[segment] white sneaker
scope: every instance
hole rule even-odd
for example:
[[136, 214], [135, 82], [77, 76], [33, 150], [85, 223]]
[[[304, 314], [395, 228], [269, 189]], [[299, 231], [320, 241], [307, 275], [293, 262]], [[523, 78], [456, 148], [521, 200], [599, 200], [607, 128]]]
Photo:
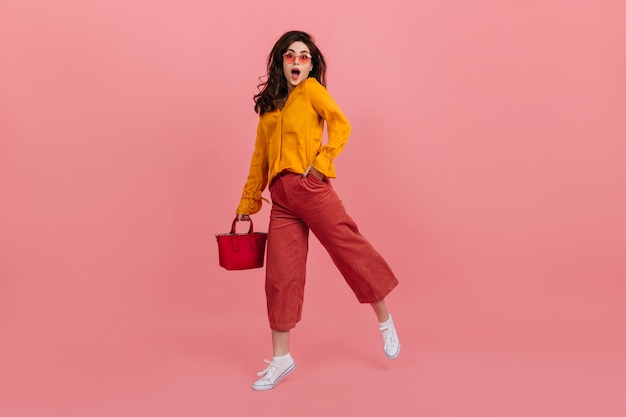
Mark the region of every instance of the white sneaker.
[[256, 374], [261, 377], [261, 378], [252, 385], [252, 389], [259, 391], [272, 389], [278, 382], [288, 374], [295, 369], [296, 365], [294, 360], [291, 358], [287, 363], [281, 366], [272, 361], [264, 360], [270, 365], [263, 371]]
[[394, 359], [399, 355], [400, 349], [400, 343], [397, 332], [394, 325], [393, 320], [390, 315], [390, 319], [388, 321], [389, 324], [380, 327], [381, 332], [383, 341], [383, 348], [386, 355], [389, 359]]

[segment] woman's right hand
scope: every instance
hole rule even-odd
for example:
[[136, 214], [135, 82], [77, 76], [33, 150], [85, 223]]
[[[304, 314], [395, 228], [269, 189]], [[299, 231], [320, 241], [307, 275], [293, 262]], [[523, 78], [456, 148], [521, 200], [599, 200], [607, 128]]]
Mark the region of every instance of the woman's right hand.
[[237, 221], [249, 221], [251, 220], [249, 215], [245, 214], [241, 214], [237, 213]]

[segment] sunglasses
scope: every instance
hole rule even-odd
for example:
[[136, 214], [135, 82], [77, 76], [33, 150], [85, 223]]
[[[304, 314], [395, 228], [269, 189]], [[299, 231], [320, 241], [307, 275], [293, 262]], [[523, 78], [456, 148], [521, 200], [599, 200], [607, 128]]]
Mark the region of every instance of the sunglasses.
[[313, 57], [309, 54], [304, 52], [297, 55], [296, 53], [288, 51], [283, 54], [284, 61], [288, 64], [291, 64], [295, 62], [296, 58], [298, 59], [299, 63], [305, 65], [309, 63], [312, 58]]

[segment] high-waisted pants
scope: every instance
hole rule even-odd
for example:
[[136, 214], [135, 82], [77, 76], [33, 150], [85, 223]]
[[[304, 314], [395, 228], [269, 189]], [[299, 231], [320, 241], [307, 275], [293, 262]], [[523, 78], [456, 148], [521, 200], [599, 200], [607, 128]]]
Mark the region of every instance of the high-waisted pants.
[[304, 176], [283, 171], [276, 177], [270, 187], [272, 205], [268, 232], [265, 287], [270, 328], [279, 331], [287, 331], [294, 327], [301, 318], [304, 294], [309, 229], [315, 235], [326, 250], [356, 296], [360, 303], [373, 303], [381, 300], [399, 283], [386, 261], [360, 233], [354, 221], [347, 213], [341, 201], [328, 180], [323, 181], [312, 175]]

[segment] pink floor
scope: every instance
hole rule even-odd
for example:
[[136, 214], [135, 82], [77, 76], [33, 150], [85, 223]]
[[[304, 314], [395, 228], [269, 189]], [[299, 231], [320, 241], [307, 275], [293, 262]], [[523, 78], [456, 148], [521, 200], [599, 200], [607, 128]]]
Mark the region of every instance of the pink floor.
[[[76, 279], [59, 277], [34, 287], [25, 282], [11, 282], [13, 300], [3, 300], [4, 317], [0, 350], [0, 416], [12, 417], [137, 416], [342, 416], [623, 416], [626, 410], [623, 393], [626, 371], [623, 331], [624, 309], [616, 298], [606, 297], [594, 304], [588, 294], [547, 288], [543, 298], [522, 292], [497, 293], [497, 288], [445, 287], [451, 277], [440, 277], [439, 284], [424, 278], [405, 276], [389, 300], [402, 340], [402, 354], [394, 361], [384, 358], [374, 317], [369, 308], [358, 304], [317, 244], [313, 244], [304, 318], [293, 334], [292, 351], [298, 367], [271, 392], [255, 392], [249, 388], [271, 351], [264, 313], [261, 271], [227, 272], [212, 268], [213, 276], [180, 275], [174, 280], [155, 280], [150, 291], [116, 279], [88, 290]], [[143, 278], [142, 286], [150, 287], [150, 281]]]

